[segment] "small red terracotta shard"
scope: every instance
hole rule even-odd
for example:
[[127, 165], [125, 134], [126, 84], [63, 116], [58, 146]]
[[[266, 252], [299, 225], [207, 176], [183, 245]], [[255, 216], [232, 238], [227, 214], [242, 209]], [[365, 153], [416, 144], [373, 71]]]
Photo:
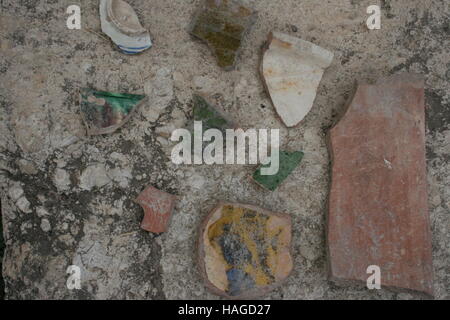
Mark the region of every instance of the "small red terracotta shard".
[[136, 200], [136, 202], [141, 205], [145, 213], [144, 218], [141, 224], [141, 228], [150, 232], [159, 234], [167, 231], [170, 220], [173, 210], [176, 198], [176, 196], [167, 193], [150, 186], [141, 193]]
[[329, 203], [328, 232], [328, 242], [331, 278], [337, 282], [354, 281], [362, 281], [366, 283], [369, 276], [366, 269], [372, 265], [379, 266], [381, 273], [381, 286], [433, 295], [433, 277], [431, 235], [427, 199], [427, 189], [425, 145], [424, 84], [420, 77], [410, 74], [404, 74], [381, 79], [375, 85], [361, 84], [341, 121], [330, 131], [330, 149], [332, 160], [332, 180]]

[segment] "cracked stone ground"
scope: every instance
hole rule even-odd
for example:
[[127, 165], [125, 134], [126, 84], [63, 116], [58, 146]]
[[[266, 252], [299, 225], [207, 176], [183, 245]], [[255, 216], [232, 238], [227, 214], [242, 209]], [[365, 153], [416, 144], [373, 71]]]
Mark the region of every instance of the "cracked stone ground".
[[[258, 19], [244, 43], [236, 71], [220, 71], [207, 47], [189, 36], [186, 29], [200, 1], [171, 0], [129, 1], [154, 39], [154, 47], [139, 56], [125, 56], [101, 36], [97, 1], [2, 0], [0, 16], [0, 191], [5, 250], [3, 260], [4, 296], [9, 299], [213, 299], [202, 284], [195, 260], [195, 244], [200, 221], [219, 200], [243, 202], [290, 214], [293, 218], [295, 267], [289, 281], [266, 297], [270, 299], [416, 299], [416, 295], [385, 290], [370, 291], [360, 286], [338, 287], [328, 281], [325, 240], [325, 209], [330, 177], [329, 157], [324, 136], [343, 109], [357, 79], [372, 81], [379, 77], [408, 71], [422, 74], [426, 80], [427, 124], [427, 161], [436, 299], [450, 299], [450, 101], [449, 2], [439, 0], [382, 1], [382, 31], [370, 31], [365, 27], [366, 9], [374, 1], [358, 0], [331, 0], [327, 2], [286, 0], [281, 4], [272, 0], [244, 1], [258, 11]], [[168, 157], [171, 147], [166, 137], [175, 128], [183, 127], [191, 118], [193, 91], [207, 95], [223, 111], [232, 116], [245, 128], [280, 128], [281, 142], [287, 148], [306, 152], [302, 164], [276, 192], [265, 192], [246, 179], [253, 167], [244, 166], [174, 166]], [[272, 29], [311, 41], [335, 53], [333, 64], [324, 75], [313, 109], [299, 127], [287, 130], [276, 116], [258, 74], [261, 46]], [[110, 136], [86, 137], [77, 104], [77, 90], [85, 85], [104, 90], [148, 94], [151, 100], [122, 128]], [[179, 199], [169, 231], [161, 236], [152, 235], [138, 228], [144, 211], [132, 201], [148, 184], [178, 195]], [[65, 9], [72, 4], [80, 4], [82, 11], [82, 30], [67, 30]], [[66, 268], [74, 264], [82, 268], [82, 290], [69, 291], [66, 286]], [[91, 183], [83, 183], [89, 175]]]

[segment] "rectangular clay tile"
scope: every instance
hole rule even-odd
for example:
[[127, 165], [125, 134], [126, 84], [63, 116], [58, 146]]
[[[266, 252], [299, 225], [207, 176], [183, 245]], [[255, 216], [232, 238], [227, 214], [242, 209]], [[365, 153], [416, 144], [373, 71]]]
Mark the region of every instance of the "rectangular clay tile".
[[343, 281], [361, 281], [365, 283], [370, 275], [366, 273], [368, 267], [372, 265], [379, 266], [381, 271], [381, 286], [411, 290], [433, 295], [433, 278], [431, 236], [427, 198], [427, 188], [425, 148], [424, 81], [416, 75], [405, 74], [381, 79], [375, 85], [361, 84], [341, 121], [330, 131], [330, 150], [332, 158], [332, 182], [329, 201], [328, 232], [328, 247], [332, 279]]

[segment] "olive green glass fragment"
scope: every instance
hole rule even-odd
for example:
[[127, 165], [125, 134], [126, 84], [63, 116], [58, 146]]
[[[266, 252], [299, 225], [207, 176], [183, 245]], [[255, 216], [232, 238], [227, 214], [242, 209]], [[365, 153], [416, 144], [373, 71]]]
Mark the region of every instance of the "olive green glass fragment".
[[279, 170], [277, 174], [273, 175], [261, 175], [261, 169], [270, 167], [270, 164], [264, 165], [258, 168], [254, 173], [252, 177], [258, 184], [267, 189], [271, 191], [276, 190], [281, 183], [291, 174], [300, 163], [305, 153], [299, 151], [293, 152], [279, 151]]
[[120, 127], [127, 121], [134, 110], [143, 102], [146, 97], [145, 95], [138, 95], [123, 93], [114, 93], [103, 91], [98, 91], [91, 89], [83, 88], [80, 93], [80, 104], [81, 112], [87, 127], [89, 135], [98, 135], [112, 133]]
[[218, 65], [226, 70], [230, 70], [234, 69], [235, 62], [245, 34], [250, 28], [255, 21], [256, 15], [254, 11], [242, 5], [239, 1], [233, 0], [205, 0], [201, 9], [197, 12], [190, 27], [190, 33], [194, 36], [206, 42], [217, 58]]

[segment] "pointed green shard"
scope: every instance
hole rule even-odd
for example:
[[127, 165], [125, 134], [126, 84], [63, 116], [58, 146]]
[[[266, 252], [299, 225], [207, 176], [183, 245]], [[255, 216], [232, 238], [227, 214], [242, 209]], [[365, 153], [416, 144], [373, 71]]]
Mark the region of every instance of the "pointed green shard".
[[101, 91], [96, 91], [92, 89], [82, 88], [80, 94], [80, 109], [89, 135], [96, 135], [109, 134], [115, 131], [128, 121], [134, 110], [145, 101], [146, 96], [144, 95], [124, 94]]
[[276, 190], [281, 183], [291, 174], [300, 163], [305, 153], [299, 151], [293, 152], [280, 151], [279, 156], [279, 170], [277, 174], [273, 175], [261, 175], [261, 169], [270, 167], [270, 164], [264, 165], [258, 168], [254, 173], [252, 177], [258, 184], [267, 189], [271, 191]]
[[228, 120], [221, 114], [211, 105], [202, 97], [198, 95], [194, 95], [193, 99], [194, 103], [194, 107], [193, 111], [194, 121], [202, 121], [203, 131], [210, 129], [218, 129], [223, 131], [227, 128], [233, 127], [232, 126], [231, 122]]

